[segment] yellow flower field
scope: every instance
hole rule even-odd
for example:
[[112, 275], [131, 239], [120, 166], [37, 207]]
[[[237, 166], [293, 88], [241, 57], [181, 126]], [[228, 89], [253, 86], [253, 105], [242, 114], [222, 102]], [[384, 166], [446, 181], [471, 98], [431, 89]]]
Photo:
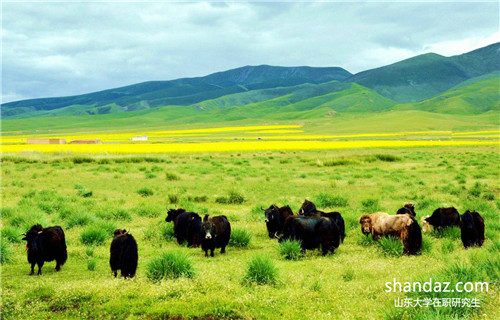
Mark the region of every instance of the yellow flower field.
[[488, 145], [500, 145], [500, 141], [451, 141], [447, 140], [443, 141], [417, 140], [410, 141], [390, 140], [364, 140], [360, 141], [308, 141], [307, 143], [299, 141], [248, 141], [226, 142], [188, 143], [161, 143], [154, 144], [150, 143], [132, 144], [100, 144], [96, 145], [82, 144], [48, 145], [2, 145], [2, 153], [14, 153], [27, 151], [52, 152], [68, 152], [98, 154], [102, 153], [123, 154], [143, 153], [210, 152], [254, 151], [273, 150], [312, 150], [335, 149], [360, 148], [397, 147], [440, 146]]
[[182, 138], [192, 141], [188, 138], [202, 138], [200, 140], [210, 141], [215, 138], [223, 140], [245, 139], [252, 140], [262, 139], [263, 140], [321, 140], [355, 138], [363, 138], [421, 136], [436, 136], [482, 138], [499, 138], [500, 134], [499, 130], [483, 131], [459, 132], [445, 131], [417, 131], [386, 133], [341, 134], [335, 135], [321, 135], [304, 133], [304, 130], [296, 130], [303, 127], [302, 125], [271, 125], [269, 126], [227, 127], [198, 129], [160, 131], [154, 131], [115, 133], [75, 134], [53, 134], [49, 135], [41, 134], [26, 136], [28, 135], [3, 135], [1, 138], [1, 144], [25, 144], [29, 138], [43, 139], [46, 138], [55, 138], [66, 139], [67, 143], [73, 140], [86, 139], [99, 139], [105, 143], [110, 142], [130, 142], [134, 136], [140, 135], [144, 135], [148, 136], [148, 140], [154, 142], [169, 142], [183, 140]]
[[[26, 143], [28, 138], [34, 138], [38, 139], [53, 138], [66, 139], [67, 142], [74, 140], [87, 139], [99, 139], [105, 142], [130, 141], [133, 136], [141, 135], [145, 135], [149, 138], [160, 138], [180, 137], [207, 136], [211, 134], [231, 132], [236, 132], [262, 130], [268, 132], [273, 130], [292, 129], [301, 128], [301, 125], [269, 125], [265, 126], [222, 127], [214, 128], [175, 130], [147, 131], [142, 131], [118, 133], [104, 133], [82, 134], [39, 134], [27, 136], [25, 135], [9, 135], [1, 137], [1, 144], [12, 143]], [[291, 130], [292, 133], [297, 131]]]

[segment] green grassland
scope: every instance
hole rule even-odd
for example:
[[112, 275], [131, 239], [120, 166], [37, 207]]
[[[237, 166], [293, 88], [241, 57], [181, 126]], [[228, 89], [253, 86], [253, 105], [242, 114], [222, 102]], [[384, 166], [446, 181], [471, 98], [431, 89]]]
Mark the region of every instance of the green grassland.
[[[457, 147], [339, 150], [334, 151], [185, 154], [145, 156], [92, 156], [65, 154], [27, 154], [3, 155], [1, 170], [2, 318], [7, 319], [179, 319], [183, 318], [212, 319], [224, 318], [259, 319], [387, 319], [500, 318], [500, 286], [499, 154], [497, 146], [469, 147]], [[414, 256], [398, 256], [362, 237], [357, 220], [360, 215], [380, 210], [394, 214], [406, 202], [416, 202], [417, 219], [441, 206], [455, 206], [459, 211], [476, 210], [485, 218], [486, 242], [482, 248], [464, 249], [456, 230], [445, 235], [425, 234], [422, 254]], [[347, 237], [335, 254], [323, 257], [317, 250], [295, 260], [282, 258], [277, 241], [268, 238], [260, 206], [289, 204], [295, 213], [305, 198], [315, 201], [320, 209], [341, 211], [346, 223]], [[171, 237], [171, 226], [165, 222], [166, 208], [183, 207], [201, 214], [226, 215], [235, 231], [252, 236], [248, 246], [227, 248], [225, 256], [217, 253], [214, 258], [205, 258], [202, 250], [179, 246]], [[443, 297], [475, 297], [481, 299], [481, 308], [399, 309], [393, 307], [395, 298], [408, 296], [404, 293], [386, 293], [384, 284], [394, 278], [401, 282], [434, 279], [444, 281], [489, 281], [489, 293], [455, 294]], [[39, 221], [45, 226], [60, 225], [65, 229], [69, 260], [59, 273], [54, 272], [55, 263], [45, 263], [42, 276], [29, 276], [29, 266], [20, 234]], [[137, 240], [139, 248], [139, 264], [136, 278], [127, 280], [113, 278], [108, 264], [111, 235], [114, 228], [127, 228]], [[165, 252], [181, 252], [187, 254], [194, 271], [193, 276], [152, 282], [147, 276], [148, 264]], [[277, 271], [276, 278], [267, 284], [257, 284], [246, 277], [249, 262], [256, 256], [269, 258]], [[90, 229], [106, 234], [102, 244], [95, 246], [83, 245], [80, 237]], [[347, 128], [358, 125], [364, 119], [376, 129], [373, 118], [368, 117], [344, 122]], [[450, 115], [456, 126], [466, 124], [458, 116]], [[423, 298], [432, 296], [421, 292], [412, 296]], [[414, 111], [418, 117], [427, 113]]]
[[[130, 132], [196, 129], [242, 126], [283, 125], [305, 125], [301, 129], [306, 134], [346, 134], [369, 133], [385, 133], [419, 131], [441, 131], [446, 130], [461, 131], [498, 130], [500, 123], [498, 112], [491, 111], [476, 115], [445, 114], [416, 110], [403, 110], [374, 113], [344, 114], [333, 114], [327, 109], [319, 109], [305, 113], [289, 113], [278, 116], [269, 116], [265, 119], [251, 119], [228, 121], [223, 121], [216, 119], [209, 119], [205, 122], [200, 123], [198, 117], [186, 118], [179, 118], [174, 109], [168, 108], [158, 108], [136, 112], [112, 114], [95, 117], [91, 116], [69, 117], [42, 117], [34, 119], [24, 119], [2, 120], [2, 136], [8, 137], [14, 135], [49, 135], [53, 136], [69, 134], [78, 134], [94, 132], [98, 138], [98, 133], [119, 133]], [[220, 133], [221, 136], [235, 136], [232, 132]]]

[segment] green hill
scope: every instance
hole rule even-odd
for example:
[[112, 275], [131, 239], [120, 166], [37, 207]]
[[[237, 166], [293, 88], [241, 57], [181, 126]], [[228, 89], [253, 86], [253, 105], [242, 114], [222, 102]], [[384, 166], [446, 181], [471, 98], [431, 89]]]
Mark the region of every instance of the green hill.
[[435, 97], [418, 103], [414, 103], [397, 106], [396, 109], [402, 110], [407, 109], [411, 109], [442, 113], [465, 114], [477, 114], [489, 111], [500, 111], [500, 78], [496, 72], [491, 76], [483, 76], [479, 78], [475, 78], [468, 81], [464, 84], [461, 84], [453, 89], [446, 92]]
[[500, 43], [497, 43], [475, 50], [465, 54], [451, 57], [446, 57], [431, 53], [418, 56], [387, 66], [362, 72], [350, 77], [345, 81], [357, 83], [374, 90], [384, 96], [399, 102], [411, 102], [420, 101], [431, 98], [471, 78], [476, 77], [500, 70]]
[[139, 110], [168, 105], [188, 105], [231, 94], [250, 90], [268, 88], [293, 86], [305, 83], [320, 83], [335, 80], [343, 80], [351, 75], [347, 70], [335, 67], [324, 68], [302, 67], [278, 67], [264, 65], [260, 66], [249, 66], [212, 74], [204, 77], [179, 79], [170, 81], [153, 81], [92, 93], [68, 97], [33, 99], [2, 104], [2, 118], [16, 118], [42, 116], [54, 116], [96, 114], [103, 114], [115, 112]]

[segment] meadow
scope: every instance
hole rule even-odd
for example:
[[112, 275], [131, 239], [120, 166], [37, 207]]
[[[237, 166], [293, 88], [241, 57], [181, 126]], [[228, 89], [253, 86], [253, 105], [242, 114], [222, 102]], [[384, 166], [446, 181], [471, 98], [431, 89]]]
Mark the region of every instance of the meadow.
[[[187, 318], [208, 319], [229, 318], [248, 319], [437, 319], [448, 318], [495, 319], [500, 317], [500, 247], [499, 150], [497, 141], [494, 145], [409, 146], [324, 150], [273, 150], [125, 155], [27, 152], [3, 153], [1, 171], [2, 317], [6, 319], [178, 319]], [[421, 255], [403, 256], [389, 246], [379, 246], [361, 234], [358, 221], [360, 215], [377, 211], [395, 212], [406, 202], [416, 203], [417, 219], [441, 206], [454, 206], [462, 213], [466, 210], [477, 210], [486, 220], [486, 241], [482, 248], [463, 249], [458, 230], [452, 230], [446, 234], [425, 234]], [[334, 255], [322, 256], [319, 251], [308, 251], [305, 256], [285, 256], [277, 241], [268, 238], [261, 206], [289, 204], [295, 213], [306, 198], [315, 202], [319, 209], [340, 211], [346, 222], [346, 239]], [[227, 215], [236, 236], [224, 256], [217, 251], [214, 258], [205, 258], [202, 250], [178, 245], [172, 237], [172, 226], [164, 221], [167, 208], [182, 207], [200, 214]], [[432, 298], [440, 295], [428, 293], [386, 293], [384, 284], [394, 278], [401, 282], [434, 279], [444, 281], [488, 281], [490, 292], [442, 294], [441, 297], [472, 297], [481, 299], [481, 308], [394, 308], [394, 299], [408, 297]], [[30, 276], [21, 234], [35, 223], [63, 226], [68, 247], [68, 260], [59, 273], [54, 272], [55, 263], [45, 263], [42, 276]], [[139, 248], [139, 264], [136, 277], [132, 279], [113, 278], [109, 266], [109, 248], [114, 228], [125, 228], [136, 238]], [[187, 258], [190, 272], [157, 281], [150, 273], [153, 260], [170, 253]], [[260, 272], [270, 271], [269, 279], [261, 281], [248, 275], [256, 268]]]

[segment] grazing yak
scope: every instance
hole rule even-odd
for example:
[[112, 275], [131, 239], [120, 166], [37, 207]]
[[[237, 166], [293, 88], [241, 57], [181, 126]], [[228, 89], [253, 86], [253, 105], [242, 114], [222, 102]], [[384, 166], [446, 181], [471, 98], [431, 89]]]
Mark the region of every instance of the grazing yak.
[[214, 257], [214, 252], [215, 248], [221, 248], [221, 254], [225, 254], [225, 248], [229, 243], [231, 231], [231, 227], [227, 217], [223, 215], [219, 216], [210, 217], [209, 215], [205, 215], [203, 219], [202, 228], [202, 235], [201, 246], [203, 251], [205, 251], [205, 257], [208, 257], [208, 250], [212, 251], [209, 256]]
[[372, 234], [374, 240], [378, 240], [381, 236], [391, 236], [402, 240], [404, 247], [404, 252], [407, 254], [415, 254], [421, 249], [422, 243], [422, 236], [421, 229], [417, 221], [410, 214], [391, 215], [381, 212], [360, 216], [361, 232], [366, 235]]
[[286, 220], [284, 225], [282, 238], [280, 237], [279, 242], [286, 240], [299, 240], [303, 251], [316, 249], [321, 247], [322, 254], [325, 255], [329, 252], [333, 254], [335, 249], [339, 247], [340, 243], [340, 232], [334, 221], [330, 218], [317, 216], [303, 216], [299, 215], [295, 216], [289, 216]]
[[180, 208], [178, 209], [169, 209], [165, 221], [169, 222], [173, 221], [174, 225], [174, 233], [178, 243], [181, 244], [185, 241], [187, 241], [189, 247], [199, 247], [201, 240], [201, 217], [197, 213], [191, 212], [186, 212], [185, 209]]
[[49, 262], [55, 260], [56, 264], [55, 270], [59, 271], [62, 265], [64, 265], [67, 259], [67, 250], [64, 231], [60, 226], [56, 226], [44, 228], [39, 224], [32, 226], [28, 232], [21, 235], [25, 236], [21, 239], [27, 241], [26, 248], [28, 261], [31, 265], [31, 271], [30, 275], [34, 275], [34, 267], [36, 263], [38, 266], [38, 275], [42, 275], [42, 268], [45, 261]]
[[340, 234], [341, 242], [343, 243], [345, 236], [345, 223], [343, 218], [339, 212], [324, 212], [317, 209], [314, 203], [306, 199], [299, 210], [299, 215], [308, 216], [319, 216], [331, 218], [336, 224], [339, 230]]
[[477, 246], [481, 247], [485, 239], [484, 235], [485, 229], [484, 219], [482, 218], [480, 214], [474, 211], [470, 212], [468, 209], [461, 217], [460, 225], [461, 231], [461, 237], [464, 247], [467, 248], [471, 246]]
[[452, 207], [446, 208], [440, 208], [436, 209], [430, 217], [425, 217], [425, 221], [434, 227], [434, 228], [439, 229], [451, 226], [459, 226], [460, 218], [459, 213], [456, 208]]
[[397, 214], [409, 214], [413, 217], [416, 217], [415, 209], [413, 204], [409, 203], [407, 204], [406, 204], [401, 208], [397, 211]]
[[285, 220], [287, 217], [293, 215], [292, 209], [288, 206], [278, 207], [273, 204], [268, 209], [260, 208], [264, 211], [265, 217], [265, 221], [268, 232], [269, 238], [273, 239], [274, 238], [278, 238], [282, 231]]
[[121, 271], [121, 276], [125, 278], [129, 277], [130, 278], [134, 277], [137, 268], [138, 260], [138, 251], [137, 244], [133, 236], [124, 229], [117, 229], [114, 233], [114, 237], [111, 244], [110, 251], [110, 267], [116, 278], [118, 269]]

